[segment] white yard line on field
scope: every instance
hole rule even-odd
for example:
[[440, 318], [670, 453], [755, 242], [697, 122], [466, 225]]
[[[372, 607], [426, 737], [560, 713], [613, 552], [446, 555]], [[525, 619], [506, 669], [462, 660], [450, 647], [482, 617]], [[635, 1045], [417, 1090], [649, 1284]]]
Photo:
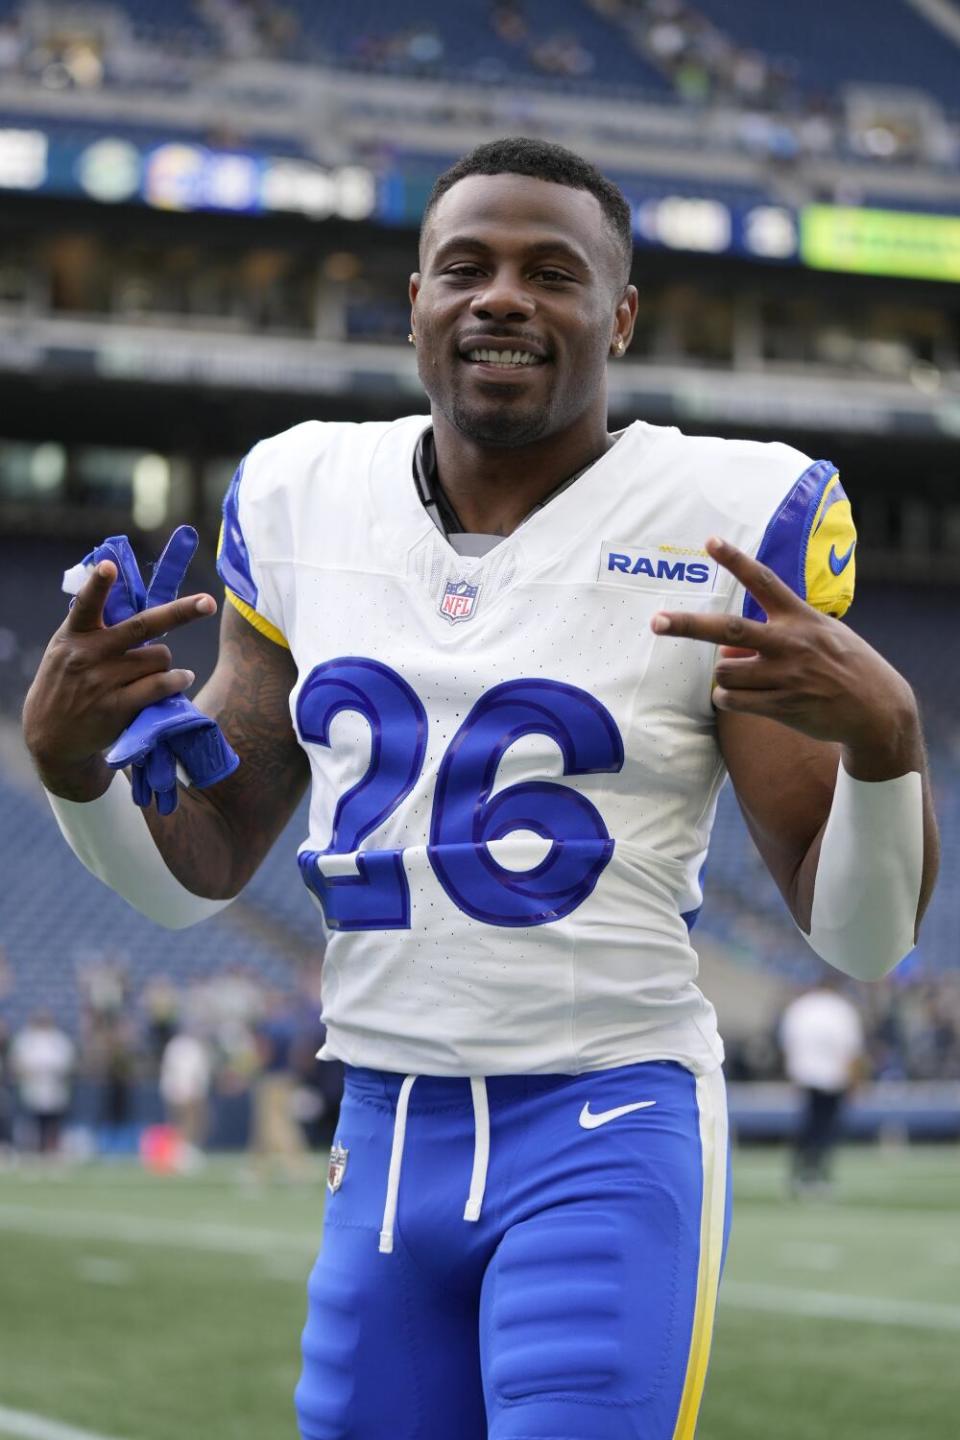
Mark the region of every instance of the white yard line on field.
[[109, 1437], [97, 1432], [80, 1429], [32, 1412], [25, 1412], [0, 1406], [0, 1435], [12, 1437], [16, 1440], [113, 1440]]
[[778, 1258], [783, 1266], [829, 1272], [837, 1269], [843, 1259], [843, 1247], [835, 1242], [801, 1241], [786, 1241], [779, 1249]]
[[159, 1247], [168, 1247], [260, 1256], [281, 1253], [310, 1257], [315, 1255], [319, 1237], [298, 1236], [264, 1228], [202, 1221], [181, 1223], [144, 1217], [79, 1211], [61, 1212], [39, 1212], [20, 1204], [0, 1204], [0, 1231], [45, 1235]]
[[853, 1320], [880, 1325], [952, 1331], [960, 1331], [960, 1306], [820, 1291], [800, 1290], [786, 1287], [730, 1281], [722, 1284], [720, 1292], [720, 1306], [823, 1319]]
[[[76, 1211], [43, 1213], [21, 1204], [0, 1204], [0, 1231], [125, 1244], [245, 1255], [279, 1261], [280, 1257], [302, 1258], [305, 1264], [315, 1255], [318, 1237], [250, 1226], [230, 1225], [217, 1222], [178, 1222], [113, 1214]], [[821, 1319], [855, 1320], [873, 1324], [960, 1332], [960, 1306], [928, 1302], [801, 1289], [728, 1280], [721, 1286], [720, 1306]], [[71, 1435], [51, 1436], [48, 1440], [71, 1440]], [[12, 1433], [4, 1430], [0, 1410], [0, 1435]]]

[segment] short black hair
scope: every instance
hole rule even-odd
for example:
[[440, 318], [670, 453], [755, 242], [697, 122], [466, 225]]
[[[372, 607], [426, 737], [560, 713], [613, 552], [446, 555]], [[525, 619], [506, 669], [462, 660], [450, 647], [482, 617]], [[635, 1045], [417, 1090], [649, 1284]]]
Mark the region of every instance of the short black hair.
[[473, 175], [515, 174], [552, 182], [592, 193], [598, 199], [622, 261], [622, 283], [626, 284], [629, 277], [633, 253], [632, 222], [630, 207], [619, 187], [607, 178], [593, 165], [574, 152], [556, 143], [525, 137], [507, 137], [479, 145], [438, 176], [426, 201], [420, 228], [421, 242], [429, 217], [441, 198], [459, 181]]

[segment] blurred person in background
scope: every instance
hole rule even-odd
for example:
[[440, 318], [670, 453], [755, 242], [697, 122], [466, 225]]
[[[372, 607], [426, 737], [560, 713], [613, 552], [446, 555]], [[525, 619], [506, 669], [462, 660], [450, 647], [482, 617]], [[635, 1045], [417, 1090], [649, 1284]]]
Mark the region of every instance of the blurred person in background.
[[126, 956], [106, 950], [78, 966], [77, 979], [83, 1003], [81, 1019], [79, 1071], [95, 1086], [95, 1112], [101, 1142], [107, 1150], [113, 1151], [123, 1144], [125, 1131], [132, 1114], [132, 1088], [136, 1065], [133, 1025], [130, 1017], [131, 989]]
[[73, 1075], [76, 1063], [76, 1048], [70, 1037], [58, 1027], [48, 1012], [39, 1010], [14, 1037], [9, 1054], [10, 1072], [16, 1084], [19, 1103], [29, 1124], [33, 1148], [42, 1155], [55, 1155], [59, 1152], [62, 1126], [70, 1105]]
[[208, 1045], [200, 1035], [186, 1028], [173, 1036], [163, 1052], [160, 1071], [159, 1086], [170, 1124], [176, 1128], [193, 1158], [198, 1158], [207, 1137], [209, 1099], [213, 1075], [212, 1061]]
[[78, 968], [77, 977], [78, 987], [82, 996], [87, 1022], [95, 1026], [102, 1022], [109, 1023], [117, 1016], [125, 1012], [130, 998], [130, 987], [127, 958], [120, 954], [106, 950], [89, 958]]
[[274, 990], [265, 996], [263, 1016], [253, 1028], [261, 1067], [251, 1086], [252, 1109], [250, 1143], [255, 1175], [263, 1181], [276, 1173], [288, 1180], [303, 1180], [308, 1173], [305, 1162], [306, 1146], [303, 1132], [295, 1114], [296, 1079], [293, 1067], [299, 1027], [299, 1018], [289, 998]]
[[148, 1054], [155, 1074], [159, 1073], [163, 1055], [168, 1044], [178, 1030], [181, 1005], [180, 992], [172, 980], [166, 975], [156, 975], [149, 978], [144, 990], [142, 1002]]
[[334, 1060], [318, 1060], [318, 1053], [325, 1045], [326, 1029], [316, 1011], [302, 1012], [292, 1054], [292, 1064], [296, 1079], [294, 1112], [311, 1150], [330, 1149], [338, 1121], [344, 1086], [344, 1068], [341, 1062]]
[[294, 1113], [303, 1131], [308, 1147], [312, 1151], [330, 1148], [336, 1128], [344, 1087], [344, 1068], [341, 1062], [331, 1059], [320, 1060], [318, 1056], [326, 1042], [326, 1029], [322, 1017], [322, 961], [302, 971], [296, 1000], [297, 1028], [291, 1052], [291, 1063], [295, 1078]]
[[106, 1148], [112, 1151], [122, 1147], [129, 1138], [129, 1128], [133, 1115], [133, 1089], [137, 1071], [137, 1055], [133, 1026], [130, 1019], [120, 1014], [103, 1017], [89, 1033], [84, 1049], [84, 1061], [97, 1085], [97, 1120], [101, 1130], [101, 1139]]
[[209, 1022], [215, 1031], [237, 1025], [252, 1029], [266, 1007], [263, 987], [259, 979], [245, 967], [232, 963], [221, 972], [210, 977], [206, 983], [204, 1002]]
[[787, 1078], [802, 1091], [803, 1107], [793, 1146], [790, 1180], [791, 1193], [825, 1192], [830, 1186], [832, 1155], [842, 1128], [842, 1111], [846, 1097], [866, 1073], [866, 1043], [859, 1011], [838, 989], [838, 981], [827, 973], [814, 986], [791, 1002], [782, 1015], [779, 1033]]

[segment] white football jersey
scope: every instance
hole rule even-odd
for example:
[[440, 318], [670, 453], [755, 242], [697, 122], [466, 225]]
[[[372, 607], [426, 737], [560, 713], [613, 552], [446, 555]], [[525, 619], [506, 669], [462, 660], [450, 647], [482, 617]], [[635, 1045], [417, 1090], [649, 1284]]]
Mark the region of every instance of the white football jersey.
[[764, 558], [817, 606], [841, 614], [852, 593], [853, 529], [835, 470], [784, 445], [685, 437], [675, 429], [635, 422], [608, 453], [482, 558], [458, 556], [425, 511], [413, 479], [414, 449], [429, 420], [418, 415], [387, 424], [305, 423], [252, 449], [228, 492], [218, 565], [230, 599], [257, 628], [291, 650], [298, 672], [290, 710], [312, 772], [309, 831], [300, 850], [301, 873], [318, 905], [325, 946], [323, 997], [327, 1057], [391, 1071], [440, 1075], [579, 1072], [666, 1057], [705, 1073], [723, 1058], [713, 1010], [696, 986], [697, 960], [690, 938], [723, 768], [711, 700], [712, 646], [651, 633], [649, 620], [660, 607], [722, 613], [744, 607], [743, 589], [705, 553], [703, 540], [713, 532]]

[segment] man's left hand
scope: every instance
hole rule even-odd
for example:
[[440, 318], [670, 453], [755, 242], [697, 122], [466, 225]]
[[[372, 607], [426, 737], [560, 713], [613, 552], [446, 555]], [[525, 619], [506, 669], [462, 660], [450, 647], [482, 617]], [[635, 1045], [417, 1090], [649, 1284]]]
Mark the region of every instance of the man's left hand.
[[885, 779], [916, 767], [910, 757], [919, 731], [916, 701], [906, 680], [854, 631], [802, 601], [773, 571], [722, 539], [712, 538], [705, 543], [708, 553], [749, 591], [769, 617], [766, 624], [739, 616], [684, 612], [659, 612], [650, 620], [654, 633], [697, 640], [720, 647], [711, 700], [718, 710], [768, 717], [818, 740], [838, 742], [846, 748], [845, 765], [861, 779]]

